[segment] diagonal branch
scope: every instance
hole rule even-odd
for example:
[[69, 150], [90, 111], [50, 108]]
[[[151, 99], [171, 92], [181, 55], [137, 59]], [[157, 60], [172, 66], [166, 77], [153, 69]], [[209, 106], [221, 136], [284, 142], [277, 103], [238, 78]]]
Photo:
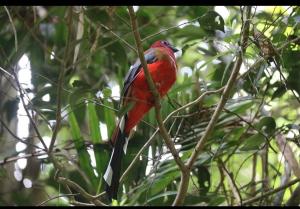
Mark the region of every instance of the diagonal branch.
[[[237, 59], [233, 67], [233, 69], [229, 79], [222, 94], [221, 99], [217, 107], [214, 112], [212, 117], [203, 135], [200, 139], [197, 144], [186, 165], [190, 172], [198, 156], [202, 150], [205, 144], [213, 130], [217, 122], [219, 116], [229, 97], [231, 90], [235, 83], [237, 79], [238, 75], [243, 59], [243, 55], [246, 50], [249, 35], [250, 21], [251, 9], [250, 5], [245, 7], [246, 13], [246, 21], [242, 24], [241, 45], [240, 43], [241, 48], [238, 52]], [[174, 205], [181, 205], [185, 198], [187, 191], [189, 180], [189, 178], [186, 178], [186, 181], [180, 181], [179, 191], [173, 204]]]
[[15, 39], [15, 49], [17, 53], [18, 50], [18, 41], [16, 29], [11, 16], [9, 11], [5, 5], [4, 8], [5, 9], [7, 14], [9, 18], [10, 23], [11, 23]]
[[29, 119], [32, 126], [36, 133], [38, 138], [42, 144], [45, 150], [48, 150], [46, 145], [37, 127], [35, 122], [31, 116], [28, 110], [24, 100], [24, 95], [22, 91], [22, 89], [20, 83], [18, 79], [18, 77], [15, 71], [13, 69], [13, 75], [14, 75], [18, 90], [20, 94], [21, 101], [25, 111]]
[[299, 182], [300, 180], [300, 178], [296, 178], [298, 179], [295, 179], [286, 184], [275, 189], [265, 193], [263, 195], [252, 198], [245, 201], [243, 201], [243, 205], [248, 205], [255, 202], [260, 200], [271, 195], [276, 193], [280, 191], [290, 187]]
[[68, 58], [71, 46], [70, 45], [72, 29], [72, 7], [69, 7], [68, 22], [69, 29], [68, 33], [68, 37], [66, 45], [66, 47], [64, 55], [64, 61], [63, 61], [61, 70], [59, 74], [58, 80], [57, 91], [57, 98], [56, 119], [56, 123], [53, 132], [49, 148], [49, 152], [50, 154], [53, 149], [57, 136], [61, 123], [62, 117], [61, 119], [62, 94], [63, 84], [66, 70], [68, 62]]

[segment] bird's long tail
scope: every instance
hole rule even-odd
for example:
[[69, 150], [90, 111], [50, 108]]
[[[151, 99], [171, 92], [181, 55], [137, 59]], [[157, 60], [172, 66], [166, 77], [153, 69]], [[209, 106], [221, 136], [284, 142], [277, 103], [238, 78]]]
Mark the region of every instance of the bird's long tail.
[[104, 175], [104, 179], [106, 183], [106, 192], [108, 197], [110, 201], [113, 199], [117, 199], [117, 196], [119, 184], [122, 157], [126, 154], [126, 152], [128, 141], [128, 135], [124, 133], [125, 128], [126, 118], [126, 113], [120, 120], [120, 121], [114, 132], [113, 137], [112, 135], [111, 142], [112, 142], [114, 146], [112, 151], [110, 160], [105, 173]]

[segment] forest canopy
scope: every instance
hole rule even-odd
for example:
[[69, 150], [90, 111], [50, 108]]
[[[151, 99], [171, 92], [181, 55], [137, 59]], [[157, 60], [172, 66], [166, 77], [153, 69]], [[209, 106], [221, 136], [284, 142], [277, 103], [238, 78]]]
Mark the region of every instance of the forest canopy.
[[[53, 205], [57, 206], [84, 205], [144, 206], [175, 205], [225, 206], [240, 205], [300, 205], [300, 176], [299, 158], [300, 152], [299, 124], [300, 104], [300, 52], [300, 6], [92, 6], [0, 6], [0, 205]], [[153, 97], [155, 105], [137, 126], [128, 143], [126, 155], [122, 159], [121, 176], [117, 200], [108, 201], [105, 191], [104, 175], [112, 149], [109, 141], [121, 116], [130, 111], [128, 106], [120, 106], [125, 77], [130, 68], [156, 40], [165, 40], [180, 50], [175, 53], [178, 68], [176, 81], [165, 97]]]

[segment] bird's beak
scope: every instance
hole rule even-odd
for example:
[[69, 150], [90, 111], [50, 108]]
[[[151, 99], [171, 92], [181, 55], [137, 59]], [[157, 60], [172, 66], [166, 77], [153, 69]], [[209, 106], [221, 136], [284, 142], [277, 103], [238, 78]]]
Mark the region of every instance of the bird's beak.
[[170, 45], [169, 47], [171, 48], [173, 52], [176, 52], [180, 50], [176, 48], [175, 47]]

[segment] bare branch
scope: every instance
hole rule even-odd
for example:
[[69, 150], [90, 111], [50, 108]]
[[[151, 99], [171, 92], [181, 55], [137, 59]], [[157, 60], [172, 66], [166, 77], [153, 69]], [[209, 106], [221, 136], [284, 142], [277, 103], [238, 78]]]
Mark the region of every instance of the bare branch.
[[[199, 155], [211, 133], [215, 125], [220, 114], [228, 99], [230, 91], [234, 85], [238, 75], [243, 59], [243, 53], [245, 52], [247, 43], [248, 42], [250, 22], [251, 8], [250, 6], [246, 6], [246, 20], [242, 27], [241, 44], [241, 48], [239, 52], [238, 51], [238, 56], [229, 79], [222, 94], [221, 99], [217, 107], [214, 112], [212, 117], [205, 131], [200, 140], [199, 140], [186, 165], [189, 171], [191, 170], [195, 162], [198, 155]], [[180, 181], [179, 191], [173, 204], [174, 205], [181, 205], [185, 198], [188, 186], [189, 178], [186, 178], [186, 182]]]
[[18, 77], [14, 71], [13, 69], [13, 74], [15, 78], [16, 83], [18, 88], [18, 92], [19, 91], [22, 104], [29, 119], [31, 124], [33, 127], [36, 133], [38, 138], [42, 144], [45, 150], [49, 150], [48, 149], [39, 131], [35, 122], [31, 116], [28, 110], [24, 100], [24, 96], [20, 83], [18, 79]]
[[49, 152], [50, 154], [53, 149], [56, 139], [60, 127], [61, 121], [61, 116], [62, 88], [64, 80], [65, 72], [66, 72], [67, 64], [68, 59], [67, 58], [69, 55], [70, 45], [72, 29], [72, 7], [73, 6], [69, 7], [68, 22], [69, 29], [68, 32], [68, 37], [67, 41], [66, 46], [63, 63], [62, 64], [61, 70], [59, 74], [58, 80], [57, 91], [57, 99], [56, 118], [56, 123], [53, 132], [49, 148]]
[[52, 200], [62, 197], [75, 196], [79, 194], [80, 193], [77, 193], [73, 194], [65, 194], [59, 195], [52, 197], [51, 197], [48, 199], [44, 201], [37, 205], [40, 206], [41, 206]]
[[9, 18], [10, 23], [11, 23], [15, 39], [15, 49], [17, 53], [18, 50], [18, 41], [16, 29], [12, 19], [9, 11], [5, 5], [4, 8], [6, 11]]
[[287, 188], [292, 186], [300, 181], [300, 178], [296, 178], [298, 179], [293, 180], [286, 184], [275, 189], [265, 193], [263, 195], [256, 197], [243, 201], [243, 205], [248, 205], [255, 202], [260, 200], [271, 195], [276, 193]]
[[221, 159], [219, 159], [219, 165], [221, 166], [221, 170], [223, 173], [223, 175], [227, 177], [230, 187], [234, 196], [237, 201], [238, 204], [241, 205], [242, 205], [242, 198], [239, 190], [235, 182], [231, 172], [229, 172], [227, 168], [226, 168], [224, 163], [223, 163]]
[[300, 168], [297, 160], [295, 157], [293, 152], [291, 148], [282, 134], [278, 134], [277, 138], [276, 136], [276, 141], [279, 148], [285, 159], [288, 163], [292, 169], [294, 174], [297, 178], [300, 178]]

